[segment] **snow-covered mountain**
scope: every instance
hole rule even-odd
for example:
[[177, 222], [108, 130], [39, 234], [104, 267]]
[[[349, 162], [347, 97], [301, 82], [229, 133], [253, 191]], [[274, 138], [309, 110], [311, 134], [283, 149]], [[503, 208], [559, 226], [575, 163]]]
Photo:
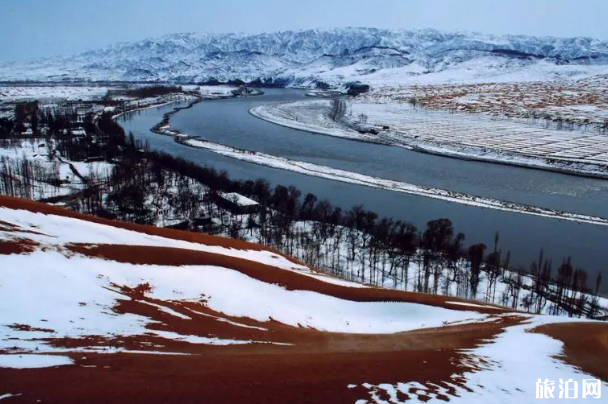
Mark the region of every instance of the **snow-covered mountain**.
[[321, 82], [336, 84], [357, 80], [374, 84], [409, 81], [456, 81], [502, 81], [520, 79], [527, 80], [577, 77], [608, 72], [608, 42], [589, 38], [570, 38], [536, 37], [515, 35], [497, 36], [468, 33], [446, 33], [431, 29], [412, 31], [365, 28], [347, 28], [343, 29], [294, 31], [258, 34], [176, 34], [130, 43], [122, 43], [104, 49], [85, 52], [74, 56], [41, 59], [26, 63], [0, 63], [0, 80], [57, 80], [170, 81], [183, 83], [238, 80], [291, 85]]

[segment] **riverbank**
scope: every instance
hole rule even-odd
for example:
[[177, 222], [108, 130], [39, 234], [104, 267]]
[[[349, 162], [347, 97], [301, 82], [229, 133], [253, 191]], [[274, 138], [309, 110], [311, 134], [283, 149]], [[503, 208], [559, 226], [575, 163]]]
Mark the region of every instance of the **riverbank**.
[[364, 120], [366, 125], [375, 129], [377, 134], [360, 133], [343, 123], [333, 121], [328, 117], [329, 105], [328, 101], [313, 100], [260, 106], [250, 109], [251, 115], [269, 122], [294, 129], [335, 137], [400, 147], [420, 152], [467, 160], [510, 165], [594, 178], [608, 179], [608, 148], [604, 139], [594, 134], [578, 134], [573, 132], [541, 129], [505, 119], [493, 119], [483, 116], [461, 113], [452, 114], [441, 111], [429, 111], [402, 104], [360, 103], [352, 102], [349, 115], [343, 119], [359, 124]]
[[[263, 95], [263, 92], [259, 90], [249, 90], [240, 92], [238, 88], [234, 87], [208, 86], [183, 86], [184, 91], [180, 93], [157, 97], [144, 105], [135, 108], [131, 108], [121, 111], [117, 114], [113, 115], [113, 119], [116, 119], [123, 115], [152, 108], [162, 107], [163, 106], [181, 102], [186, 102], [190, 101], [192, 103], [186, 108], [190, 108], [203, 100], [212, 100], [234, 98], [245, 95], [252, 96]], [[131, 100], [140, 104], [144, 99]]]
[[196, 95], [194, 100], [190, 101], [185, 107], [175, 107], [173, 110], [163, 114], [163, 119], [157, 124], [153, 126], [150, 130], [155, 133], [163, 135], [169, 135], [174, 136], [177, 142], [181, 138], [186, 138], [189, 136], [181, 134], [177, 131], [172, 130], [170, 124], [170, 117], [183, 110], [188, 109], [203, 101], [207, 101], [240, 97], [247, 96], [257, 96], [265, 94], [259, 90], [249, 90], [248, 92], [241, 94], [237, 94], [233, 92], [222, 94], [206, 94]]
[[436, 199], [459, 204], [497, 210], [590, 224], [608, 226], [608, 219], [597, 216], [579, 214], [500, 200], [430, 187], [426, 187], [404, 182], [385, 179], [316, 164], [304, 162], [254, 151], [227, 146], [174, 130], [170, 124], [170, 117], [183, 109], [190, 108], [197, 103], [183, 107], [179, 107], [169, 112], [164, 114], [162, 122], [154, 126], [152, 131], [158, 134], [173, 137], [176, 142], [194, 148], [202, 149], [220, 155], [255, 164], [321, 178], [374, 188]]

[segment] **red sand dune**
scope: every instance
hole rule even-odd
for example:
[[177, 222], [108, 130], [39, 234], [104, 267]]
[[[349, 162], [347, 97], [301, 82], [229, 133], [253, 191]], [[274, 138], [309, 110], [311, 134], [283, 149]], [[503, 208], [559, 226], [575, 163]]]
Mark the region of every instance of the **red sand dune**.
[[[455, 298], [375, 288], [353, 288], [325, 282], [312, 277], [253, 261], [219, 254], [178, 248], [104, 244], [70, 244], [58, 249], [68, 256], [76, 255], [138, 265], [160, 265], [175, 268], [186, 265], [217, 266], [231, 269], [263, 282], [280, 285], [286, 289], [310, 291], [354, 302], [408, 302], [459, 310], [477, 311], [497, 316], [493, 322], [458, 324], [391, 334], [353, 334], [322, 332], [314, 329], [290, 326], [274, 321], [261, 322], [250, 318], [233, 317], [213, 310], [200, 301], [165, 301], [149, 297], [146, 284], [135, 287], [111, 285], [117, 296], [113, 312], [117, 315], [134, 314], [151, 319], [147, 329], [195, 336], [258, 341], [254, 344], [219, 346], [196, 344], [149, 335], [73, 338], [52, 338], [52, 328], [33, 328], [26, 324], [11, 324], [14, 331], [48, 333], [48, 341], [53, 347], [67, 348], [76, 365], [38, 369], [0, 369], [0, 394], [17, 393], [21, 395], [7, 398], [7, 403], [241, 403], [353, 403], [361, 399], [369, 399], [369, 392], [360, 387], [348, 388], [349, 384], [369, 383], [373, 384], [417, 381], [436, 393], [439, 387], [447, 388], [447, 395], [439, 395], [436, 399], [448, 401], [456, 392], [446, 381], [465, 389], [479, 390], [480, 386], [469, 386], [463, 374], [474, 369], [474, 365], [462, 360], [462, 350], [473, 348], [497, 336], [507, 327], [519, 324], [523, 319], [516, 312], [511, 316], [499, 316], [505, 309], [449, 305], [446, 301], [467, 301]], [[565, 343], [564, 360], [604, 380], [608, 380], [608, 324], [554, 324], [535, 329]], [[237, 249], [278, 252], [259, 245], [224, 238], [99, 219], [38, 203], [0, 196], [0, 207], [69, 217], [168, 238]], [[27, 239], [0, 240], [0, 266], [3, 254], [29, 254], [42, 247]], [[116, 353], [110, 354], [73, 352], [78, 348], [101, 346], [117, 346], [128, 350], [179, 353], [187, 355]], [[407, 396], [401, 392], [397, 396], [401, 400], [417, 398], [423, 401], [429, 398], [422, 391], [410, 391]], [[9, 233], [17, 230], [13, 224], [0, 221], [0, 230]], [[162, 307], [190, 318], [168, 314]]]

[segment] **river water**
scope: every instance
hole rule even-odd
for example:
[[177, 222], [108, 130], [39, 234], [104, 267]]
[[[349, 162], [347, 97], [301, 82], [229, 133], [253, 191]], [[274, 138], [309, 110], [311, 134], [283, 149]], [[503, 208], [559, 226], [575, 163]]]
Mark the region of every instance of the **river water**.
[[[202, 102], [173, 116], [171, 122], [173, 128], [185, 133], [230, 146], [394, 180], [549, 208], [604, 217], [608, 216], [608, 181], [503, 165], [459, 160], [391, 147], [308, 133], [272, 124], [253, 117], [248, 112], [250, 108], [269, 103], [301, 100], [305, 97], [301, 91], [272, 89], [262, 96]], [[592, 274], [599, 270], [608, 273], [608, 227], [566, 221], [468, 206], [433, 199], [333, 181], [245, 162], [177, 144], [169, 137], [155, 134], [149, 131], [173, 105], [139, 112], [119, 121], [126, 131], [132, 131], [137, 138], [148, 140], [152, 148], [226, 171], [235, 179], [266, 178], [271, 184], [295, 185], [304, 193], [311, 192], [345, 209], [359, 203], [381, 215], [410, 222], [423, 229], [428, 220], [446, 217], [453, 221], [456, 230], [465, 233], [468, 243], [482, 242], [492, 246], [495, 232], [500, 232], [500, 246], [504, 251], [511, 250], [512, 262], [518, 265], [528, 265], [542, 247], [556, 267], [567, 254], [572, 256], [574, 264], [586, 269]]]

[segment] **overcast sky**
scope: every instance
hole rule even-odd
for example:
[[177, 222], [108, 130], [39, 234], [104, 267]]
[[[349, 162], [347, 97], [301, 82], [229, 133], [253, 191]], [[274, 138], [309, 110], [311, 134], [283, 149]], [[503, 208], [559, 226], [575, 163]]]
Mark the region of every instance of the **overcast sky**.
[[137, 40], [177, 32], [269, 32], [279, 30], [357, 26], [406, 29], [431, 28], [451, 31], [462, 30], [501, 34], [505, 33], [558, 36], [588, 36], [608, 40], [608, 0], [51, 0], [0, 0], [0, 61], [21, 60], [43, 56], [66, 55], [109, 45], [116, 42]]

